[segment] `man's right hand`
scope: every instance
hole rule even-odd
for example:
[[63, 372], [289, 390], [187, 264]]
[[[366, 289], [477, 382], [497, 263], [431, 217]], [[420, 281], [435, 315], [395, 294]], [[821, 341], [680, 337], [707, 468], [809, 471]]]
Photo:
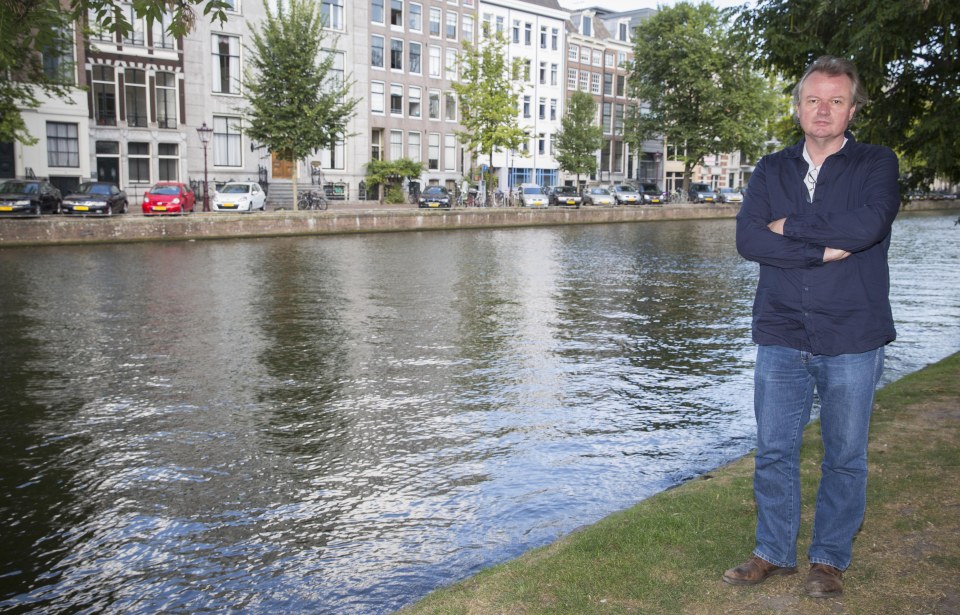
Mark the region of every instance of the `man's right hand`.
[[847, 251], [841, 249], [837, 249], [826, 247], [824, 252], [823, 261], [824, 263], [836, 261], [844, 259], [848, 257], [851, 253]]

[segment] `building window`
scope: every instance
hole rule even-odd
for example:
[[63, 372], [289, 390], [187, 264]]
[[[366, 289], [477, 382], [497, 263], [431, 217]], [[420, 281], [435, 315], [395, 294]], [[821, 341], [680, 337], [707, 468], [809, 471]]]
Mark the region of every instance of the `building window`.
[[624, 105], [619, 103], [614, 105], [614, 134], [623, 134], [624, 126]]
[[383, 114], [385, 110], [385, 86], [383, 82], [371, 82], [371, 90], [370, 109], [372, 113]]
[[495, 17], [495, 31], [498, 35], [502, 35], [504, 32], [505, 24], [503, 16], [499, 15]]
[[428, 25], [429, 31], [429, 35], [432, 36], [439, 37], [441, 32], [441, 19], [442, 13], [440, 8], [430, 8], [429, 13], [429, 21]]
[[90, 39], [105, 42], [115, 42], [115, 36], [113, 32], [108, 29], [103, 27], [99, 22], [96, 11], [88, 9], [87, 16], [87, 26], [90, 32]]
[[429, 77], [440, 79], [442, 74], [441, 57], [441, 47], [431, 45], [428, 50], [429, 56]]
[[396, 116], [403, 116], [403, 85], [399, 84], [391, 84], [390, 89], [390, 114]]
[[524, 95], [523, 100], [523, 104], [522, 109], [523, 117], [527, 119], [531, 118], [531, 95]]
[[547, 49], [548, 33], [547, 26], [540, 26], [540, 49]]
[[602, 105], [602, 113], [601, 126], [604, 134], [609, 134], [611, 131], [611, 114], [612, 104], [604, 102]]
[[240, 94], [240, 38], [235, 36], [219, 35], [213, 35], [213, 57], [214, 61], [213, 72], [213, 89], [215, 93]]
[[95, 121], [97, 126], [115, 126], [117, 122], [117, 106], [115, 82], [115, 72], [113, 67], [98, 65], [93, 65], [92, 70], [92, 79], [94, 110]]
[[391, 69], [398, 70], [403, 70], [403, 57], [404, 53], [403, 46], [403, 40], [399, 39], [391, 39]]
[[558, 64], [551, 64], [550, 77], [550, 85], [554, 86], [558, 85]]
[[409, 29], [414, 32], [422, 32], [422, 5], [413, 3], [409, 6]]
[[521, 23], [519, 19], [514, 19], [512, 22], [512, 42], [515, 44], [519, 44], [521, 35]]
[[540, 133], [537, 140], [538, 144], [538, 154], [546, 154], [546, 139], [544, 134]]
[[580, 47], [580, 64], [589, 64], [591, 57], [591, 49], [587, 47]]
[[148, 127], [148, 111], [146, 77], [145, 71], [140, 69], [126, 69], [124, 73], [125, 89], [126, 118], [128, 126], [135, 127]]
[[408, 133], [408, 150], [407, 157], [414, 162], [418, 163], [422, 161], [421, 142], [421, 136], [420, 132], [412, 131]]
[[609, 73], [603, 73], [603, 94], [607, 96], [613, 96], [613, 74]]
[[578, 61], [579, 57], [579, 46], [575, 44], [570, 44], [568, 50], [568, 61]]
[[48, 166], [53, 167], [79, 167], [79, 148], [78, 125], [73, 123], [53, 122], [47, 122], [46, 127]]
[[156, 72], [156, 103], [158, 127], [161, 128], [173, 129], [177, 128], [177, 114], [176, 77], [174, 73], [164, 72]]
[[585, 15], [582, 18], [582, 34], [585, 36], [592, 36], [592, 17]]
[[150, 183], [150, 144], [145, 142], [131, 142], [127, 144], [128, 153], [128, 183]]
[[532, 61], [529, 59], [523, 59], [521, 67], [521, 77], [523, 81], [527, 82], [531, 82], [532, 76]]
[[179, 181], [179, 148], [178, 144], [166, 143], [158, 143], [158, 181]]
[[601, 50], [593, 50], [592, 55], [592, 59], [593, 65], [598, 66], [602, 66], [603, 60], [603, 54]]
[[455, 49], [445, 49], [445, 78], [449, 80], [457, 80], [457, 53]]
[[242, 165], [242, 149], [240, 119], [221, 116], [213, 116], [214, 127], [213, 140], [213, 166], [230, 167], [238, 167]]
[[464, 15], [462, 18], [462, 26], [463, 40], [469, 43], [474, 43], [474, 18], [469, 15]]
[[403, 0], [391, 0], [391, 9], [390, 22], [392, 26], [396, 26], [402, 28], [404, 24], [403, 21]]
[[589, 83], [590, 73], [587, 71], [580, 71], [580, 87], [579, 89], [585, 92], [589, 91]]
[[422, 47], [420, 43], [411, 41], [408, 45], [409, 49], [409, 72], [412, 74], [421, 74], [421, 53]]
[[429, 133], [428, 150], [428, 170], [439, 170], [440, 142], [440, 133]]
[[549, 119], [554, 121], [557, 120], [558, 103], [557, 99], [550, 99], [550, 115]]
[[371, 38], [371, 67], [382, 68], [384, 67], [384, 38], [381, 36], [373, 35]]
[[371, 20], [373, 23], [382, 24], [384, 23], [385, 12], [384, 5], [384, 0], [371, 0]]
[[382, 160], [382, 145], [383, 129], [373, 129], [371, 133], [371, 160]]
[[152, 40], [152, 44], [155, 49], [174, 49], [176, 40], [169, 31], [172, 21], [170, 14], [164, 13], [161, 18], [153, 23]]
[[546, 82], [547, 76], [547, 62], [539, 62], [539, 83], [545, 86]]
[[421, 88], [411, 86], [408, 90], [408, 115], [412, 118], [421, 118]]
[[430, 90], [428, 94], [428, 115], [429, 119], [436, 120], [440, 120], [440, 92], [437, 90]]
[[390, 141], [389, 144], [390, 148], [389, 155], [389, 160], [398, 160], [403, 157], [403, 132], [400, 130], [391, 130], [389, 137]]
[[448, 11], [446, 15], [446, 23], [445, 38], [448, 40], [457, 40], [458, 36], [458, 13]]
[[600, 74], [596, 73], [591, 73], [591, 93], [596, 94], [600, 94], [601, 90], [600, 78]]
[[60, 30], [53, 45], [42, 53], [43, 71], [48, 80], [56, 83], [72, 85], [76, 84], [73, 31], [70, 26]]
[[457, 100], [455, 94], [452, 92], [445, 92], [445, 119], [448, 121], [457, 121]]
[[568, 68], [567, 87], [570, 90], [575, 90], [577, 86], [578, 73], [577, 69], [570, 68], [569, 70]]
[[626, 42], [629, 42], [628, 33], [628, 23], [620, 23], [618, 29], [618, 40]]
[[453, 134], [444, 134], [444, 170], [449, 171], [456, 171], [456, 136]]
[[123, 41], [126, 45], [145, 46], [145, 35], [144, 20], [137, 16], [133, 5], [131, 4], [124, 7], [127, 13], [126, 17], [131, 26], [130, 32], [124, 36]]
[[625, 96], [626, 92], [625, 87], [625, 75], [616, 75], [616, 96], [621, 97]]
[[538, 119], [546, 119], [546, 98], [539, 98], [538, 105]]
[[344, 0], [321, 0], [321, 16], [324, 22], [325, 27], [336, 30], [342, 30], [344, 27]]
[[613, 68], [615, 65], [615, 55], [612, 53], [604, 53], [604, 65], [609, 68]]
[[527, 47], [532, 45], [532, 23], [527, 22], [524, 26], [524, 43]]
[[557, 51], [559, 48], [559, 32], [558, 28], [551, 28], [551, 50]]

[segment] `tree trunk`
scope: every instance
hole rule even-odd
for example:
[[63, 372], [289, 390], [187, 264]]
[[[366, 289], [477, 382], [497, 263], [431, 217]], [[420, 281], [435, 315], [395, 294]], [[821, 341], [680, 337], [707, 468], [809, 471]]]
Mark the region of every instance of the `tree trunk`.
[[292, 209], [297, 212], [298, 209], [298, 183], [299, 175], [298, 166], [298, 161], [293, 161], [293, 179], [292, 192], [293, 198]]

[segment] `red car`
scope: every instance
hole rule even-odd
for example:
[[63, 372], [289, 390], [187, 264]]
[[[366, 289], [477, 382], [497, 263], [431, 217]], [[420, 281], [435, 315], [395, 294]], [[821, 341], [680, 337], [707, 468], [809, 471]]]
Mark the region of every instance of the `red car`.
[[142, 205], [142, 211], [144, 215], [163, 214], [181, 214], [187, 212], [193, 212], [195, 207], [195, 193], [185, 184], [174, 182], [159, 182], [150, 188], [144, 195]]

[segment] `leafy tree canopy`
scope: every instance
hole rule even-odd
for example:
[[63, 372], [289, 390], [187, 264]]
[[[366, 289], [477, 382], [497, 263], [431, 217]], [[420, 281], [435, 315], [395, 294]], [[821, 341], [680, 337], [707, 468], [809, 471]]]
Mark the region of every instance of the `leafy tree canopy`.
[[927, 184], [937, 176], [960, 182], [960, 124], [956, 118], [960, 103], [960, 4], [954, 0], [782, 0], [759, 0], [755, 8], [742, 10], [737, 21], [738, 31], [758, 49], [758, 64], [781, 72], [795, 83], [814, 59], [825, 54], [848, 58], [855, 63], [872, 102], [861, 110], [853, 128], [860, 139], [893, 147], [901, 154], [902, 166], [911, 170], [911, 184]]
[[603, 143], [602, 129], [596, 124], [596, 102], [590, 94], [577, 90], [569, 97], [567, 103], [567, 110], [561, 120], [561, 129], [556, 133], [554, 142], [555, 156], [561, 169], [577, 176], [577, 184], [581, 175], [588, 175], [596, 170], [597, 164], [596, 153]]
[[768, 124], [776, 113], [775, 99], [766, 79], [755, 70], [741, 40], [731, 35], [724, 13], [706, 3], [695, 6], [685, 1], [670, 8], [663, 8], [636, 28], [634, 36], [634, 59], [629, 81], [633, 95], [646, 104], [628, 119], [632, 140], [637, 144], [659, 134], [685, 152], [685, 182], [689, 181], [690, 171], [709, 153], [740, 150], [749, 158], [758, 154], [768, 136]]
[[457, 134], [468, 150], [489, 156], [491, 169], [494, 149], [518, 149], [526, 136], [518, 121], [519, 77], [520, 61], [508, 62], [505, 51], [506, 41], [502, 34], [485, 31], [478, 46], [465, 42], [459, 60], [460, 82], [452, 84], [460, 104], [461, 124], [465, 130]]
[[[66, 59], [74, 57], [73, 24], [83, 25], [88, 17], [101, 29], [127, 35], [132, 29], [128, 9], [117, 0], [72, 0], [66, 11], [58, 0], [0, 0], [0, 114], [0, 141], [18, 141], [28, 144], [36, 143], [36, 139], [28, 133], [21, 112], [39, 107], [41, 97], [48, 96], [68, 99], [73, 89], [73, 64]], [[135, 15], [152, 23], [170, 15], [169, 31], [176, 37], [187, 33], [195, 22], [197, 8], [212, 20], [224, 21], [229, 4], [223, 0], [133, 0], [130, 4]], [[52, 70], [51, 59], [57, 59], [57, 70]]]
[[290, 0], [289, 5], [279, 0], [275, 13], [265, 1], [266, 20], [262, 32], [253, 32], [251, 58], [244, 76], [245, 95], [249, 108], [245, 111], [246, 123], [244, 130], [250, 137], [284, 160], [299, 161], [315, 151], [331, 147], [347, 136], [347, 124], [354, 113], [358, 99], [349, 97], [350, 83], [332, 68], [336, 57], [325, 44], [326, 38], [319, 5], [311, 0]]

